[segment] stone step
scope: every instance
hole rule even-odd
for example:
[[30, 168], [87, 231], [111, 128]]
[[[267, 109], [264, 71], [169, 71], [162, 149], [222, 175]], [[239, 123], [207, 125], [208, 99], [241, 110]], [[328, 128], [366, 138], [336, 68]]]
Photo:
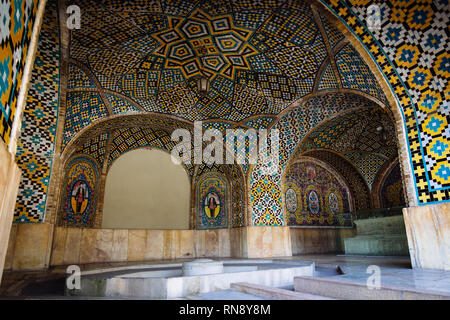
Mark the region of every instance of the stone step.
[[391, 217], [383, 217], [373, 218], [358, 220], [354, 221], [356, 225], [357, 235], [371, 235], [380, 234], [387, 235], [392, 234], [394, 235], [399, 234], [406, 235], [405, 226], [403, 216], [395, 216]]
[[242, 283], [233, 283], [231, 286], [232, 289], [239, 291], [243, 293], [250, 294], [254, 296], [259, 296], [271, 300], [334, 300], [333, 298], [305, 293], [292, 291], [283, 289], [248, 283], [240, 282]]
[[391, 235], [359, 235], [355, 237], [344, 239], [345, 255], [359, 255], [382, 256], [409, 256], [409, 249], [406, 235]]
[[365, 284], [347, 280], [339, 279], [308, 277], [299, 276], [294, 278], [294, 285], [295, 291], [303, 294], [307, 294], [331, 297], [336, 299], [365, 300], [450, 300], [450, 294], [425, 290], [418, 290], [382, 284], [379, 289], [370, 288]]

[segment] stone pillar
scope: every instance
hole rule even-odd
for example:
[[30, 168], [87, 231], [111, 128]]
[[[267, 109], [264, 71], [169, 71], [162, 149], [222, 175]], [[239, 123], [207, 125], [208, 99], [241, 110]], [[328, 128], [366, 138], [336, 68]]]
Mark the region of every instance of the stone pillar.
[[0, 139], [0, 283], [2, 275], [8, 246], [9, 239], [14, 213], [15, 205], [20, 181], [21, 173], [16, 163], [14, 162], [13, 157], [8, 151], [6, 146]]
[[416, 269], [427, 269], [450, 270], [450, 203], [440, 203], [407, 208], [403, 209], [404, 218], [412, 267]]

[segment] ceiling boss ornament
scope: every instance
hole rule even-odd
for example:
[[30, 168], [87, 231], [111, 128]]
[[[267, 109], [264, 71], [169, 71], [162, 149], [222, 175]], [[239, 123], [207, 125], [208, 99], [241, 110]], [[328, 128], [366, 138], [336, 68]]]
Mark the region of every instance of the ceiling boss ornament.
[[177, 69], [181, 71], [186, 79], [207, 76], [211, 82], [218, 74], [233, 80], [236, 70], [250, 70], [247, 58], [254, 55], [259, 54], [257, 50], [246, 41], [252, 36], [252, 31], [235, 26], [230, 15], [211, 17], [200, 9], [196, 9], [186, 18], [168, 16], [168, 28], [152, 35], [160, 45], [151, 55], [165, 58], [165, 69]]

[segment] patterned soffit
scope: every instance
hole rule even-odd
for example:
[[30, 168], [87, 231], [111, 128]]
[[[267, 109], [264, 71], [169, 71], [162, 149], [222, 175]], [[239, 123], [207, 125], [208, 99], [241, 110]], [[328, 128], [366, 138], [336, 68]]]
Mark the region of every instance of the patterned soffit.
[[[300, 1], [288, 1], [196, 0], [86, 1], [70, 1], [80, 7], [82, 14], [81, 29], [71, 31], [69, 79], [64, 145], [80, 130], [96, 120], [110, 115], [134, 112], [154, 112], [168, 114], [190, 121], [214, 119], [234, 124], [247, 122], [249, 117], [261, 116], [267, 119], [278, 114], [294, 101], [312, 92], [343, 87], [360, 90], [382, 101], [385, 99], [373, 76], [356, 51], [349, 45], [342, 46], [345, 37], [319, 14], [315, 14], [308, 3]], [[205, 97], [197, 92], [197, 81], [201, 76], [210, 79], [210, 89]], [[336, 68], [331, 68], [330, 55], [337, 61]]]

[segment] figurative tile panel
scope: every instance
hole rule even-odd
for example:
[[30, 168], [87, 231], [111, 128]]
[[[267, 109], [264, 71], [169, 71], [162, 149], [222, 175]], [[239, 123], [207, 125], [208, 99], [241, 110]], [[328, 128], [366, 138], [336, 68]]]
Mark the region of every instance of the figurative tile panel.
[[161, 129], [132, 127], [130, 128], [124, 128], [116, 130], [111, 137], [112, 140], [110, 153], [108, 161], [108, 167], [122, 154], [133, 149], [139, 148], [147, 146], [159, 148], [170, 152], [176, 143], [172, 141], [170, 133]]
[[139, 110], [133, 105], [129, 102], [121, 98], [114, 95], [108, 94], [106, 94], [106, 97], [110, 105], [112, 110], [115, 115], [122, 114], [126, 114], [139, 112]]
[[8, 146], [11, 133], [12, 126], [17, 106], [17, 101], [22, 82], [23, 73], [28, 54], [29, 45], [31, 40], [33, 25], [36, 17], [39, 0], [2, 0], [0, 3], [0, 136]]
[[94, 162], [86, 157], [79, 157], [70, 161], [65, 170], [66, 174], [62, 191], [63, 193], [61, 210], [58, 223], [63, 226], [74, 227], [93, 227], [95, 220], [96, 207], [98, 190], [99, 176], [98, 170]]
[[329, 165], [344, 177], [352, 195], [355, 205], [354, 210], [357, 211], [371, 208], [370, 191], [369, 187], [361, 174], [355, 167], [340, 156], [331, 152], [323, 150], [316, 150], [304, 154], [308, 156], [321, 160]]
[[340, 183], [330, 171], [313, 162], [301, 162], [292, 164], [287, 170], [284, 182], [284, 195], [287, 224], [291, 226], [352, 226], [349, 201], [349, 195], [345, 186]]
[[405, 199], [404, 195], [402, 179], [399, 165], [396, 165], [389, 173], [385, 179], [382, 186], [380, 190], [380, 194], [381, 206], [384, 208], [390, 208], [400, 206], [405, 206]]
[[14, 216], [14, 222], [42, 222], [44, 218], [48, 188], [54, 152], [56, 131], [58, 115], [59, 93], [59, 67], [60, 63], [59, 46], [59, 32], [57, 8], [55, 2], [47, 2], [40, 35], [26, 102], [26, 107], [23, 114], [22, 126], [17, 146], [16, 161], [22, 173], [16, 204]]
[[380, 27], [369, 31], [367, 24], [370, 13], [367, 1], [332, 1], [320, 0], [350, 28], [370, 53], [388, 81], [401, 108], [408, 139], [409, 156], [414, 174], [418, 204], [450, 201], [450, 139], [448, 98], [450, 94], [448, 82], [450, 77], [449, 66], [450, 55], [449, 50], [448, 30], [450, 11], [448, 0], [426, 1], [370, 1], [380, 8]]
[[228, 228], [228, 207], [229, 199], [227, 183], [224, 176], [218, 173], [214, 173], [210, 172], [200, 177], [197, 183], [196, 190], [196, 229], [213, 229]]

